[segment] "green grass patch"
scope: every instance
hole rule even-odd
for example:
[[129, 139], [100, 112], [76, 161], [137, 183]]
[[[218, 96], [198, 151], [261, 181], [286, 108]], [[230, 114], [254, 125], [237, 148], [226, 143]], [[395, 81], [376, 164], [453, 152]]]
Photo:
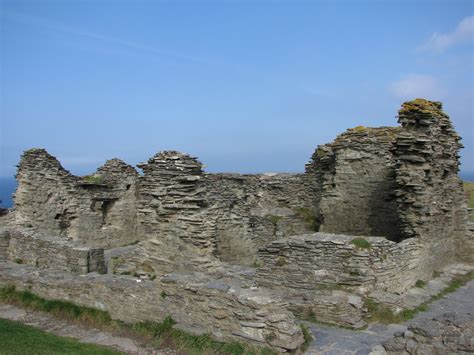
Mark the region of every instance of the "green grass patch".
[[307, 350], [313, 339], [312, 334], [307, 326], [303, 324], [300, 324], [301, 329], [304, 337], [304, 342], [301, 348], [301, 350], [303, 353]]
[[368, 241], [364, 238], [359, 237], [352, 240], [351, 239], [351, 244], [355, 245], [357, 248], [362, 249], [370, 249], [371, 247], [371, 245], [369, 241]]
[[276, 352], [268, 348], [258, 348], [238, 342], [220, 342], [212, 339], [209, 334], [193, 335], [178, 329], [174, 328], [175, 322], [171, 317], [167, 317], [161, 322], [141, 322], [133, 324], [127, 324], [120, 321], [113, 320], [108, 312], [87, 307], [79, 306], [70, 302], [58, 300], [46, 300], [28, 291], [18, 291], [12, 286], [0, 288], [0, 301], [16, 305], [20, 307], [49, 313], [60, 318], [76, 321], [101, 329], [115, 332], [147, 341], [157, 347], [181, 351], [187, 354], [198, 354], [265, 355], [276, 355]]
[[422, 280], [417, 280], [415, 284], [415, 287], [420, 288], [425, 288], [427, 284], [427, 282]]
[[84, 182], [92, 184], [102, 184], [104, 181], [105, 180], [101, 177], [96, 175], [87, 175], [83, 177]]
[[71, 338], [62, 337], [36, 329], [30, 326], [24, 325], [18, 322], [8, 320], [0, 318], [0, 354], [81, 354], [112, 355], [121, 353], [105, 347], [89, 344], [81, 343]]

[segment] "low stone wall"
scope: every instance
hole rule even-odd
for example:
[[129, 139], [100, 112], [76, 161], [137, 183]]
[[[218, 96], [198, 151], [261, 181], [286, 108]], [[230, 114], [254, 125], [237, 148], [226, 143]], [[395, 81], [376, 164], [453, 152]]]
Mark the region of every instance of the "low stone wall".
[[474, 343], [473, 339], [474, 329], [474, 314], [469, 314], [445, 313], [430, 319], [424, 319], [408, 326], [408, 330], [403, 333], [399, 333], [393, 338], [385, 342], [383, 346], [387, 354], [395, 355], [410, 354], [462, 354], [474, 352]]
[[[106, 273], [103, 249], [78, 246], [63, 239], [52, 237], [47, 237], [29, 230], [16, 230], [6, 231], [1, 235], [8, 234], [9, 238], [6, 252], [5, 259], [23, 264], [32, 265], [41, 269], [52, 269], [70, 272], [74, 274], [86, 274], [90, 272]], [[2, 246], [7, 238], [0, 238], [3, 242], [0, 241], [0, 255]]]
[[160, 321], [170, 315], [177, 323], [178, 328], [197, 334], [208, 333], [217, 339], [225, 341], [244, 341], [259, 346], [267, 346], [282, 352], [293, 350], [299, 347], [304, 341], [301, 329], [292, 313], [286, 310], [287, 304], [273, 300], [262, 288], [247, 288], [236, 281], [229, 283], [213, 279], [203, 274], [196, 273], [182, 274], [171, 274], [153, 281], [139, 280], [126, 276], [101, 275], [93, 273], [78, 278], [68, 273], [49, 270], [39, 270], [31, 266], [8, 263], [0, 263], [0, 287], [12, 284], [19, 289], [26, 289], [44, 298], [66, 300], [82, 305], [108, 311], [114, 319], [119, 319], [126, 322], [151, 321]]
[[8, 249], [10, 241], [10, 233], [6, 230], [0, 230], [0, 262], [2, 261], [6, 261], [8, 258]]
[[[393, 242], [381, 237], [360, 237], [319, 233], [307, 235], [302, 235], [274, 241], [259, 250], [261, 265], [257, 273], [257, 279], [260, 285], [271, 287], [283, 287], [304, 290], [346, 289], [362, 294], [366, 294], [375, 288], [393, 292], [402, 292], [415, 284], [418, 278], [417, 273], [417, 267], [422, 249], [417, 239], [411, 239], [398, 243]], [[357, 241], [367, 243], [365, 248], [358, 245]]]

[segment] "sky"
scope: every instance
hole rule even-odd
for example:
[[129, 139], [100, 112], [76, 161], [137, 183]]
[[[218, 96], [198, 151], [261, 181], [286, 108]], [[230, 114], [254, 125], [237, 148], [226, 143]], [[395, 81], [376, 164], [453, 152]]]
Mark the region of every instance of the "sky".
[[402, 102], [419, 97], [441, 101], [463, 139], [462, 172], [474, 172], [474, 1], [448, 0], [349, 1], [249, 0], [189, 1], [103, 0], [0, 0], [1, 31], [0, 112], [0, 176], [12, 176], [22, 151], [34, 147], [45, 148], [59, 159], [65, 168], [76, 174], [90, 174], [108, 159], [117, 157], [133, 165], [146, 160], [161, 150], [178, 150], [200, 158], [208, 172], [301, 172], [316, 147], [329, 142], [348, 128], [360, 125], [375, 127], [397, 125], [396, 114]]

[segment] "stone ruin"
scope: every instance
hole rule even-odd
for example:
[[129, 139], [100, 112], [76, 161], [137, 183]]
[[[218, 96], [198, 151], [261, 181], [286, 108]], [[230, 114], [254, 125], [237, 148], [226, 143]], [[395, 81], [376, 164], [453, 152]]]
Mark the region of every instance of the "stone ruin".
[[403, 104], [398, 115], [400, 126], [375, 128], [355, 127], [338, 136], [335, 141], [317, 148], [303, 174], [206, 174], [197, 158], [174, 151], [162, 151], [138, 166], [142, 172], [118, 159], [109, 160], [91, 176], [74, 176], [62, 167], [58, 160], [43, 149], [25, 151], [18, 166], [14, 209], [0, 220], [0, 282], [30, 289], [44, 298], [71, 300], [76, 303], [109, 311], [112, 317], [128, 322], [160, 320], [169, 315], [176, 321], [179, 328], [198, 334], [207, 332], [218, 340], [245, 341], [258, 346], [267, 346], [283, 352], [296, 350], [304, 341], [297, 318], [315, 318], [320, 322], [355, 328], [365, 327], [367, 310], [363, 302], [371, 298], [382, 302], [389, 298], [392, 309], [403, 308], [401, 296], [420, 279], [429, 280], [434, 273], [455, 262], [474, 264], [474, 238], [467, 229], [467, 207], [458, 175], [460, 140], [440, 103], [418, 99]]

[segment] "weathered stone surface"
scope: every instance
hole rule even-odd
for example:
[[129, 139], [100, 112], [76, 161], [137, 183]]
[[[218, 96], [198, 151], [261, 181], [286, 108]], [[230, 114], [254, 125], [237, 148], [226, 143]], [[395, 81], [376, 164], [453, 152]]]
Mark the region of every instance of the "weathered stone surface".
[[247, 341], [260, 346], [268, 346], [281, 351], [294, 350], [303, 343], [303, 335], [293, 315], [285, 309], [285, 304], [274, 300], [263, 289], [253, 290], [245, 288], [234, 279], [227, 290], [206, 286], [217, 281], [201, 273], [171, 274], [152, 281], [138, 280], [132, 277], [107, 275], [91, 273], [78, 278], [67, 272], [39, 270], [32, 266], [0, 263], [0, 285], [12, 284], [21, 289], [26, 289], [48, 299], [65, 299], [86, 306], [109, 311], [112, 317], [128, 322], [136, 322], [146, 320], [159, 321], [170, 315], [177, 323], [177, 327], [196, 334], [211, 333], [216, 339], [231, 341]]
[[358, 247], [354, 244], [355, 236], [341, 235], [322, 233], [316, 233], [308, 235], [300, 235], [274, 241], [263, 248], [259, 249], [259, 255], [262, 265], [258, 270], [256, 276], [259, 283], [266, 286], [279, 287], [285, 287], [300, 290], [324, 290], [338, 288], [356, 292], [360, 294], [366, 294], [376, 289], [400, 293], [413, 286], [417, 280], [416, 267], [422, 246], [414, 239], [406, 240], [400, 243], [396, 243], [381, 237], [363, 237], [368, 244], [367, 248]]
[[320, 197], [318, 205], [318, 222], [320, 226], [319, 231], [342, 234], [384, 236], [395, 240], [399, 239], [399, 218], [397, 212], [394, 191], [396, 187], [394, 169], [395, 159], [391, 152], [395, 139], [401, 128], [386, 127], [376, 128], [368, 128], [360, 126], [349, 130], [337, 137], [334, 142], [318, 147], [306, 167], [307, 172], [316, 174], [318, 186], [320, 190]]
[[32, 149], [24, 152], [17, 171], [18, 187], [14, 197], [15, 205], [15, 219], [17, 224], [34, 228], [49, 235], [71, 239], [92, 245], [109, 247], [129, 243], [131, 238], [138, 238], [136, 231], [135, 192], [138, 173], [130, 166], [117, 159], [110, 160], [100, 167], [94, 175], [86, 177], [79, 177], [72, 175], [62, 167], [58, 160], [43, 149]]
[[440, 315], [428, 320], [423, 319], [408, 326], [408, 331], [403, 334], [397, 335], [383, 343], [383, 345], [388, 354], [466, 354], [474, 351], [474, 314], [444, 313]]
[[56, 237], [52, 237], [44, 236], [27, 229], [17, 229], [9, 231], [4, 229], [0, 231], [0, 251], [3, 250], [3, 261], [12, 261], [18, 263], [32, 265], [41, 269], [49, 269], [66, 271], [75, 274], [85, 274], [91, 272], [106, 273], [106, 268], [104, 258], [104, 250], [101, 248], [94, 248], [78, 245], [75, 243]]
[[441, 103], [418, 99], [403, 104], [398, 117], [404, 131], [397, 136], [394, 153], [396, 158], [397, 208], [400, 221], [401, 233], [404, 238], [418, 237], [424, 240], [426, 255], [421, 261], [424, 265], [423, 269], [430, 272], [451, 262], [457, 257], [470, 255], [466, 261], [473, 261], [472, 241], [468, 244], [466, 224], [467, 216], [466, 204], [462, 188], [462, 181], [458, 178], [460, 140], [447, 115], [443, 112]]

